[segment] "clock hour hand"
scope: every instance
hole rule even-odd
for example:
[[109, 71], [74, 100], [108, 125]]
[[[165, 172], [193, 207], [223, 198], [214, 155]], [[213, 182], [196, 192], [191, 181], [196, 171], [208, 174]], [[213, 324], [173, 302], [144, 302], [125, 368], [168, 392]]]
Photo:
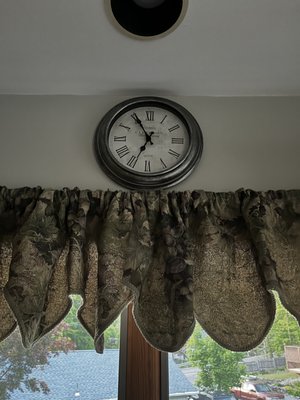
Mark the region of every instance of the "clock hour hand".
[[144, 150], [145, 152], [147, 142], [142, 146], [140, 147], [140, 151], [137, 157], [137, 159], [138, 159], [140, 155]]
[[145, 130], [141, 120], [139, 118], [136, 113], [134, 113], [131, 115], [133, 119], [134, 119], [136, 123], [140, 125], [142, 129], [145, 134], [146, 138], [146, 143], [150, 142], [152, 145], [153, 143], [151, 139], [151, 137], [153, 133], [152, 131], [150, 135], [145, 131]]
[[149, 141], [152, 146], [153, 144], [153, 143], [151, 139], [151, 137], [154, 133], [155, 132], [151, 132], [149, 136], [148, 134], [146, 137], [146, 141], [144, 145], [140, 147], [140, 152], [137, 157], [138, 158], [140, 156], [141, 152], [145, 151], [146, 150], [146, 146]]
[[149, 141], [152, 145], [154, 143], [151, 141], [151, 137], [154, 133], [155, 132], [151, 132], [149, 136], [148, 134], [146, 137], [146, 141], [143, 146], [140, 147], [140, 151], [138, 155], [137, 156], [136, 160], [137, 160], [142, 152], [146, 150], [146, 146]]

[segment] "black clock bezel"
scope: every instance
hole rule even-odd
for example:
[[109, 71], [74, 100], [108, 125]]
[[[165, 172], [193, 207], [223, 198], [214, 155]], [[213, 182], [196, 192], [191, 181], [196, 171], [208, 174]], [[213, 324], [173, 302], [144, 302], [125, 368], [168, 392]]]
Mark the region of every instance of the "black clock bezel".
[[[94, 149], [97, 161], [102, 170], [116, 183], [128, 189], [150, 190], [157, 189], [166, 189], [179, 183], [185, 179], [194, 169], [200, 160], [203, 149], [203, 137], [201, 129], [198, 123], [189, 111], [179, 104], [171, 100], [159, 97], [149, 96], [130, 98], [118, 104], [106, 113], [99, 123], [96, 130], [94, 140]], [[109, 147], [109, 136], [113, 123], [124, 113], [132, 109], [145, 106], [162, 108], [175, 114], [185, 125], [190, 138], [189, 147], [185, 156], [174, 166], [166, 170], [152, 173], [143, 173], [128, 169], [118, 162], [113, 156]]]

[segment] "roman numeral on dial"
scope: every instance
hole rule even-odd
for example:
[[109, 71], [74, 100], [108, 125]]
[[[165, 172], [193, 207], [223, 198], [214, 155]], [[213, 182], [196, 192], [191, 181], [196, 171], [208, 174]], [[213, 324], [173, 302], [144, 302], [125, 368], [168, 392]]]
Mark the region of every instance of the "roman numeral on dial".
[[172, 144], [184, 144], [184, 138], [172, 138]]
[[180, 154], [175, 151], [171, 149], [169, 149], [168, 153], [174, 157], [177, 158], [179, 158]]
[[177, 124], [172, 127], [168, 129], [170, 133], [180, 128], [181, 127]]
[[150, 161], [146, 160], [145, 161], [145, 172], [151, 172], [151, 165]]
[[167, 116], [166, 114], [160, 123], [163, 124], [163, 123], [167, 117]]
[[126, 136], [114, 136], [114, 140], [115, 142], [118, 141], [125, 141], [126, 143]]
[[121, 158], [128, 154], [129, 154], [129, 150], [127, 146], [128, 145], [125, 145], [117, 149], [116, 150], [116, 151], [119, 157]]
[[130, 131], [131, 128], [121, 123], [120, 122], [119, 126], [124, 128], [128, 131]]
[[128, 160], [127, 165], [133, 168], [134, 168], [138, 160], [139, 159], [135, 156], [130, 156], [132, 157]]
[[163, 169], [166, 169], [167, 167], [167, 166], [161, 158], [160, 159]]
[[146, 117], [147, 121], [154, 121], [154, 111], [146, 111]]

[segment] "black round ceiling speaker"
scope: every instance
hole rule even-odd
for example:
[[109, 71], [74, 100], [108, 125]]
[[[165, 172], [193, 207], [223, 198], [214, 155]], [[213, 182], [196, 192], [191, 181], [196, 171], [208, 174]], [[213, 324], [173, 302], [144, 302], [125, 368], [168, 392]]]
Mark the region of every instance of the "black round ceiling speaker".
[[154, 8], [162, 4], [166, 0], [132, 0], [139, 6], [145, 8]]
[[143, 37], [150, 37], [160, 35], [171, 29], [179, 19], [183, 12], [184, 4], [187, 0], [111, 0], [111, 9], [115, 19], [121, 26], [124, 29], [132, 34]]

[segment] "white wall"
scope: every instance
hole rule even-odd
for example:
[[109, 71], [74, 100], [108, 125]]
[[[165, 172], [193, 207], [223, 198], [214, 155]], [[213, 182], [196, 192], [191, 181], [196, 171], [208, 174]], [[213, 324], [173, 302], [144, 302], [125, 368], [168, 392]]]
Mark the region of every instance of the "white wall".
[[[183, 183], [174, 187], [175, 190], [198, 189], [217, 191], [235, 190], [242, 187], [258, 190], [300, 188], [300, 97], [223, 98], [179, 97], [170, 97], [191, 111], [198, 121], [202, 129], [204, 137], [204, 150], [202, 160], [193, 174]], [[37, 186], [57, 188], [77, 186], [81, 188], [98, 189], [118, 189], [119, 187], [107, 178], [99, 168], [93, 153], [92, 145], [95, 129], [102, 116], [113, 106], [128, 97], [112, 96], [0, 96], [0, 186], [5, 185], [10, 188], [25, 186]]]

